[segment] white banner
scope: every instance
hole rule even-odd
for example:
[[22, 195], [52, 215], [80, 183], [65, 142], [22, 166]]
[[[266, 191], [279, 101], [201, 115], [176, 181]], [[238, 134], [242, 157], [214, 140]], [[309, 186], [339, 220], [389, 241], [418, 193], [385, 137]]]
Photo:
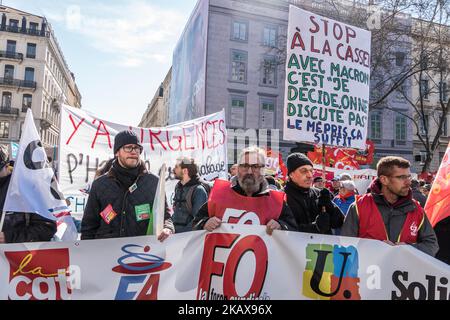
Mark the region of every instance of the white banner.
[[283, 136], [285, 140], [298, 141], [337, 146], [365, 149], [367, 130], [369, 94], [371, 33], [365, 30], [314, 14], [291, 5], [289, 11], [289, 19], [287, 45], [287, 53]]
[[200, 231], [172, 235], [162, 244], [153, 236], [144, 237], [82, 241], [73, 243], [33, 243], [0, 245], [0, 299], [190, 299], [222, 300], [226, 299], [273, 300], [282, 299], [360, 300], [371, 299], [410, 299], [449, 300], [450, 287], [448, 281], [450, 277], [450, 266], [427, 255], [409, 245], [393, 246], [374, 240], [279, 231], [275, 231], [271, 237], [267, 235], [264, 226], [247, 226], [223, 224], [221, 228], [211, 233]]
[[208, 180], [218, 177], [226, 178], [227, 170], [227, 136], [224, 111], [189, 121], [163, 128], [147, 128], [129, 127], [100, 119], [80, 109], [64, 106], [61, 112], [61, 132], [59, 166], [59, 179], [62, 191], [71, 202], [71, 211], [79, 213], [83, 211], [85, 203], [85, 195], [89, 190], [96, 170], [113, 155], [114, 136], [122, 130], [134, 130], [144, 148], [141, 158], [145, 161], [147, 168], [153, 173], [157, 175], [163, 163], [167, 166], [166, 181], [166, 194], [170, 205], [174, 188], [177, 182], [172, 172], [177, 158], [185, 156], [194, 158], [199, 167], [199, 172], [201, 176]]
[[20, 142], [19, 148], [5, 202], [3, 210], [6, 212], [23, 212], [36, 213], [46, 218], [56, 220], [55, 214], [68, 210], [64, 197], [59, 190], [59, 186], [53, 170], [48, 162], [46, 154], [35, 126], [31, 109], [28, 109], [24, 125], [24, 130]]

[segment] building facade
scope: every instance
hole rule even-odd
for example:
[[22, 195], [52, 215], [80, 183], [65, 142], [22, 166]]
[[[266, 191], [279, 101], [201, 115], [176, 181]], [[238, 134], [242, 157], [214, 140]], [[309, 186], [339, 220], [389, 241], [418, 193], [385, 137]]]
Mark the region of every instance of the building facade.
[[164, 80], [159, 87], [156, 92], [152, 100], [148, 105], [146, 110], [142, 117], [142, 118], [138, 125], [140, 127], [148, 128], [149, 127], [162, 127], [167, 126], [168, 122], [168, 113], [170, 94], [171, 72], [172, 69], [170, 69], [167, 74]]
[[427, 23], [427, 22], [415, 19], [414, 22], [414, 31], [413, 35], [414, 47], [413, 53], [417, 62], [420, 59], [421, 66], [426, 70], [415, 75], [412, 79], [412, 102], [416, 104], [414, 118], [418, 126], [413, 128], [414, 154], [414, 166], [417, 172], [421, 172], [424, 165], [427, 153], [425, 146], [418, 136], [419, 133], [423, 141], [427, 141], [431, 144], [437, 135], [440, 120], [443, 118], [442, 131], [438, 138], [438, 144], [429, 167], [429, 172], [436, 172], [444, 156], [450, 141], [448, 124], [449, 114], [443, 115], [443, 109], [448, 108], [449, 104], [450, 67], [450, 27], [441, 25]]
[[62, 103], [81, 108], [81, 95], [75, 82], [75, 77], [70, 71], [51, 27], [45, 18], [5, 6], [0, 6], [1, 23], [0, 28], [0, 90], [1, 99], [0, 118], [0, 144], [9, 144], [13, 142], [19, 142], [26, 113], [28, 109], [32, 110], [36, 126], [48, 155], [52, 156], [54, 147], [58, 145], [60, 120], [60, 107]]
[[[236, 150], [236, 138], [245, 136], [248, 142], [272, 141], [279, 140], [278, 146], [269, 145], [272, 149], [279, 148], [284, 157], [292, 151], [307, 151], [311, 146], [282, 140], [284, 94], [285, 90], [285, 53], [288, 21], [289, 5], [293, 4], [307, 10], [327, 16], [326, 6], [319, 1], [257, 0], [200, 0], [190, 19], [183, 35], [192, 30], [198, 14], [208, 14], [203, 20], [208, 21], [206, 45], [206, 66], [204, 73], [204, 106], [190, 107], [194, 110], [204, 110], [198, 117], [225, 109], [227, 124], [229, 131], [229, 151]], [[412, 127], [408, 120], [412, 111], [402, 96], [392, 94], [385, 101], [370, 112], [368, 138], [374, 139], [376, 158], [374, 162], [382, 156], [391, 155], [400, 155], [413, 162]], [[398, 49], [393, 52], [398, 59], [393, 61], [393, 66], [388, 70], [396, 72], [396, 68], [407, 68], [409, 61], [405, 55], [411, 45], [411, 38], [403, 38], [395, 43]], [[180, 100], [178, 93], [181, 88], [172, 88], [172, 99]], [[184, 62], [174, 54], [173, 68], [178, 70], [177, 64]], [[411, 86], [405, 82], [404, 90], [407, 96], [411, 96]], [[176, 114], [179, 110], [171, 103], [169, 113]], [[209, 10], [199, 10], [206, 1]], [[175, 80], [171, 86], [177, 86], [184, 82]], [[371, 88], [377, 81], [376, 74], [371, 81]], [[405, 17], [405, 24], [410, 23], [410, 17]], [[199, 59], [199, 68], [189, 68], [202, 70]], [[198, 61], [191, 58], [190, 63]]]

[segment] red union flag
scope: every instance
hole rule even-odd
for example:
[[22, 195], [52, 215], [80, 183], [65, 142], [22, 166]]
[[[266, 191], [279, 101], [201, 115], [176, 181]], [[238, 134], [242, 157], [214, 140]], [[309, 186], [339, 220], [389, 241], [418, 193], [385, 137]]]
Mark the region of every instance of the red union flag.
[[69, 252], [66, 247], [61, 249], [52, 249], [28, 251], [5, 252], [5, 255], [10, 264], [9, 281], [9, 299], [16, 300], [65, 300], [70, 299], [71, 289], [69, 289], [66, 276], [66, 272], [69, 267]]
[[440, 221], [449, 216], [450, 216], [450, 143], [445, 154], [438, 171], [430, 192], [424, 209], [433, 227]]

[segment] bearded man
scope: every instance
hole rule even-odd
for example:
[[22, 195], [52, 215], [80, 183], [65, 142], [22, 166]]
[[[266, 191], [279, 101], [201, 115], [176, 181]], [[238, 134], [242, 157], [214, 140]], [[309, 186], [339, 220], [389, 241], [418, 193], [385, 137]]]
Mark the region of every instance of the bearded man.
[[217, 228], [223, 223], [253, 224], [266, 225], [266, 230], [269, 235], [275, 230], [287, 230], [296, 231], [297, 226], [292, 212], [285, 201], [285, 194], [282, 192], [268, 189], [268, 184], [264, 176], [264, 170], [266, 159], [264, 150], [253, 146], [243, 150], [238, 159], [237, 182], [233, 187], [229, 181], [218, 179], [216, 180], [212, 189], [207, 203], [203, 205], [193, 222], [194, 230], [203, 230], [212, 231]]

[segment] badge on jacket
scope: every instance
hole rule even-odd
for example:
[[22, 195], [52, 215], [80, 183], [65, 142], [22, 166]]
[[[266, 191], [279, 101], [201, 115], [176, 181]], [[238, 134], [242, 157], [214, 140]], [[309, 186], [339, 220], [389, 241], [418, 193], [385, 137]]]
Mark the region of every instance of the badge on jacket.
[[150, 219], [151, 213], [151, 209], [150, 204], [146, 203], [148, 204], [144, 204], [136, 206], [135, 207], [135, 212], [137, 222]]
[[105, 223], [110, 224], [110, 223], [117, 215], [117, 214], [113, 209], [111, 204], [109, 204], [100, 214], [100, 215], [105, 222]]

